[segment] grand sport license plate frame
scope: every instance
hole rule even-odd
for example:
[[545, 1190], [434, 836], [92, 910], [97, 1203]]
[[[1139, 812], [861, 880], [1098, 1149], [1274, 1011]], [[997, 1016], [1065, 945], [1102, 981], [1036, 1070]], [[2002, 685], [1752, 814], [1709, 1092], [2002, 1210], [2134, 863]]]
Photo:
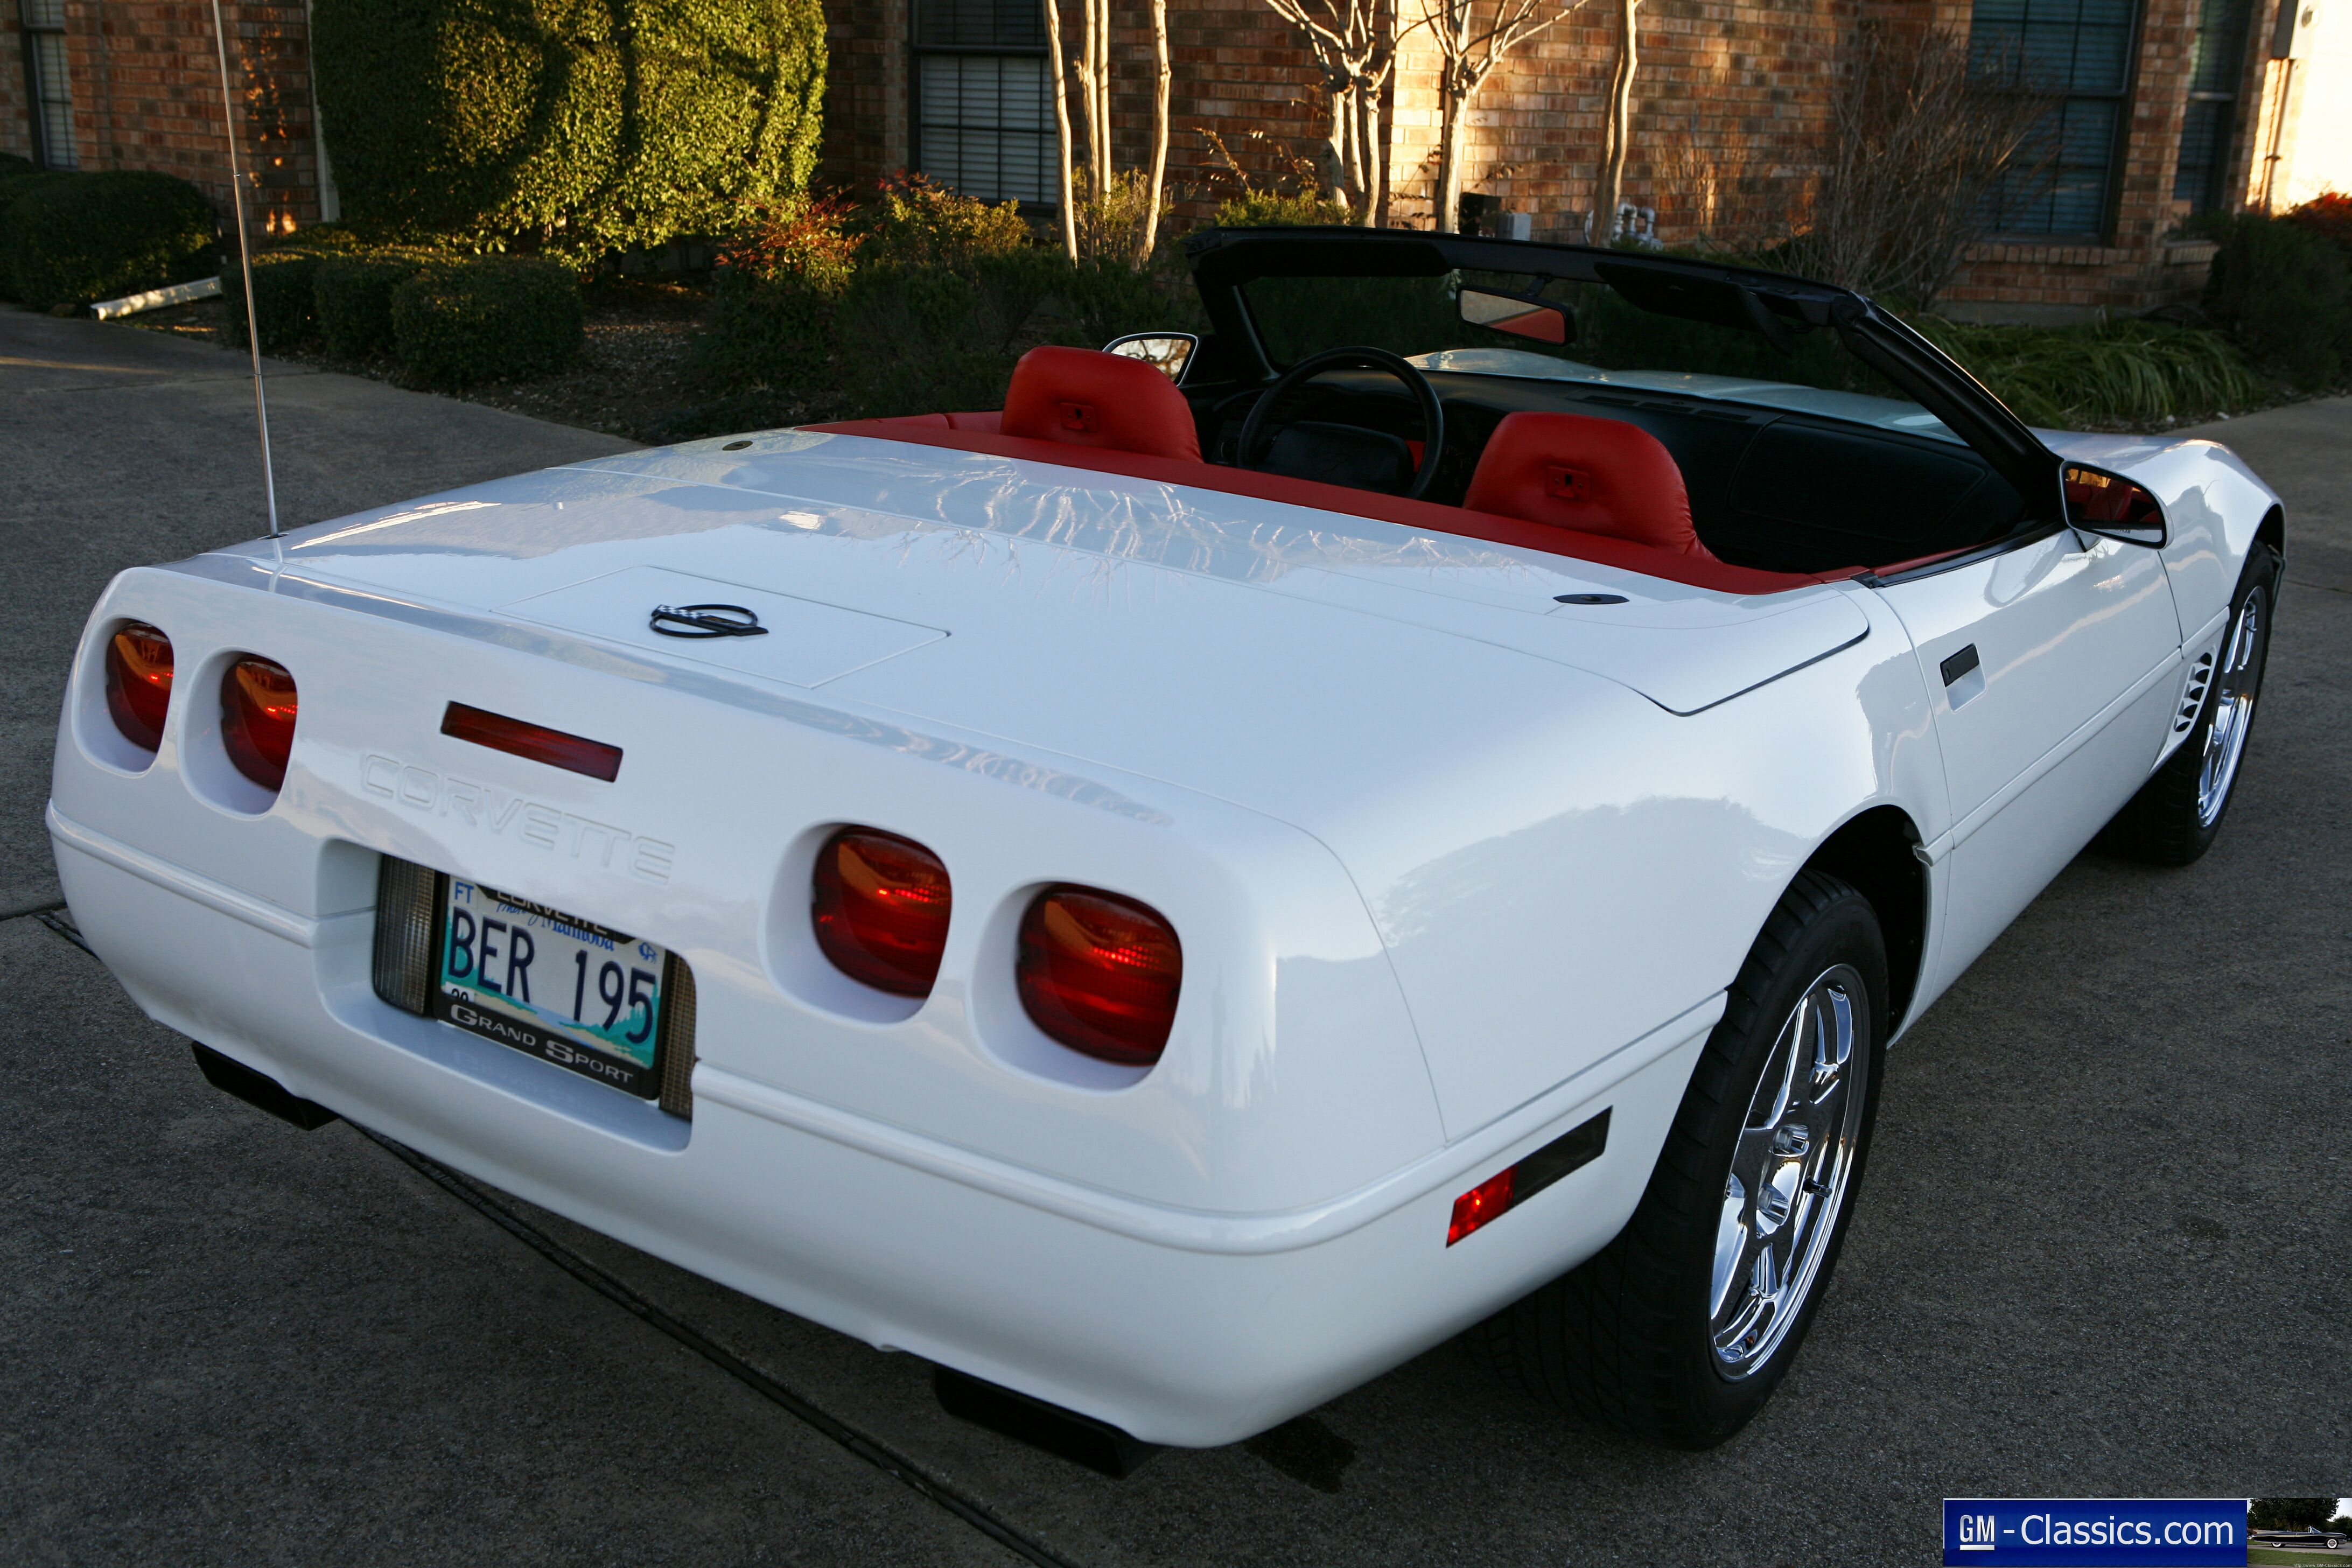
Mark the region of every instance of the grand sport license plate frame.
[[427, 1015], [644, 1100], [659, 1099], [668, 1042], [662, 1015], [677, 997], [675, 956], [660, 946], [466, 879], [444, 874], [436, 878], [432, 964]]

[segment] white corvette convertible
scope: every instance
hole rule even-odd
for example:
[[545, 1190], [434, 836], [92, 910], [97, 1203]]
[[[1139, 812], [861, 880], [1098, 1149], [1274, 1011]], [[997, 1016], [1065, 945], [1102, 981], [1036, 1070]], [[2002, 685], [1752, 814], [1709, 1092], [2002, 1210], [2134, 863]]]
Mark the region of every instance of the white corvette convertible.
[[2284, 549], [2277, 497], [2212, 442], [2035, 433], [1907, 328], [1846, 291], [1780, 275], [1617, 252], [1382, 231], [1211, 230], [1189, 247], [1207, 331], [1030, 353], [1003, 407], [703, 440], [513, 478], [116, 577], [89, 616], [61, 721], [48, 821], [64, 889], [86, 939], [150, 1016], [192, 1038], [212, 1080], [299, 1121], [341, 1115], [628, 1243], [986, 1390], [1157, 1444], [1220, 1445], [1278, 1423], [1464, 1330], [1505, 1375], [1595, 1420], [1685, 1447], [1721, 1442], [1761, 1406], [1803, 1339], [1858, 1198], [1885, 1049], [2086, 843], [2184, 865], [2214, 838], [2247, 744]]

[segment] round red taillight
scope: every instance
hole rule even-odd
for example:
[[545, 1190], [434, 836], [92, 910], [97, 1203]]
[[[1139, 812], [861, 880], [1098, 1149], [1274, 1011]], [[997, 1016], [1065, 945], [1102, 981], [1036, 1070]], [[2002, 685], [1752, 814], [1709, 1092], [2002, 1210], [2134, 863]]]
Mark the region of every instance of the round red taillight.
[[275, 793], [283, 784], [298, 715], [298, 695], [294, 679], [281, 665], [251, 654], [238, 657], [226, 671], [221, 689], [223, 744], [238, 773], [257, 784]]
[[1176, 933], [1167, 921], [1146, 905], [1117, 895], [1075, 887], [1049, 889], [1033, 900], [1021, 924], [1016, 972], [1019, 993], [1030, 1018], [1048, 1036], [1080, 1053], [1121, 1065], [1149, 1066], [1160, 1059], [1172, 1025], [1181, 980], [1181, 951]]
[[927, 996], [937, 976], [950, 920], [951, 890], [948, 871], [936, 854], [911, 839], [874, 829], [852, 827], [835, 832], [819, 851], [813, 880], [813, 920], [819, 946], [832, 963], [851, 978], [889, 994], [916, 997]]
[[131, 621], [113, 634], [106, 652], [106, 695], [110, 712], [120, 731], [135, 745], [151, 752], [159, 748], [173, 676], [173, 650], [168, 637], [152, 625]]

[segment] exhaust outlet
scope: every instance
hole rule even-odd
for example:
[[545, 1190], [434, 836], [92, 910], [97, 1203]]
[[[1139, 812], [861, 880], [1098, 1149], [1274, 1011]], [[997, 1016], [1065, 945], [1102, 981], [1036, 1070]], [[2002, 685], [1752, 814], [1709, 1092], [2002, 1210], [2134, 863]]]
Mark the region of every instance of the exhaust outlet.
[[1160, 1446], [1143, 1441], [1111, 1425], [935, 1363], [933, 1392], [945, 1413], [1114, 1479], [1125, 1479], [1159, 1450]]
[[306, 1131], [338, 1120], [336, 1113], [314, 1102], [296, 1096], [272, 1079], [201, 1044], [191, 1041], [195, 1060], [205, 1079], [215, 1087]]

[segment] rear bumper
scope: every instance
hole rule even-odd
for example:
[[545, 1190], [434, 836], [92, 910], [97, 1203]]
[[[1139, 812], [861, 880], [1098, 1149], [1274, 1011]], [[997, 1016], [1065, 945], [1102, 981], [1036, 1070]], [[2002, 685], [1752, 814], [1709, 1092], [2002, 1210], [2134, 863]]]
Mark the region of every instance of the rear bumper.
[[[691, 1123], [499, 1045], [383, 1005], [368, 980], [373, 910], [313, 920], [236, 890], [77, 824], [51, 806], [48, 817], [62, 885], [87, 941], [156, 1020], [275, 1079], [289, 1089], [476, 1177], [663, 1258], [883, 1348], [904, 1350], [1101, 1419], [1150, 1441], [1203, 1447], [1244, 1437], [1380, 1373], [1594, 1252], [1620, 1229], [1638, 1199], [1720, 997], [1632, 1044], [1490, 1126], [1326, 1204], [1276, 1214], [1218, 1214], [1155, 1205], [1034, 1172], [703, 1063], [696, 1070]], [[1612, 1112], [1607, 1153], [1457, 1247], [1444, 1245], [1454, 1195], [1605, 1108]]]

